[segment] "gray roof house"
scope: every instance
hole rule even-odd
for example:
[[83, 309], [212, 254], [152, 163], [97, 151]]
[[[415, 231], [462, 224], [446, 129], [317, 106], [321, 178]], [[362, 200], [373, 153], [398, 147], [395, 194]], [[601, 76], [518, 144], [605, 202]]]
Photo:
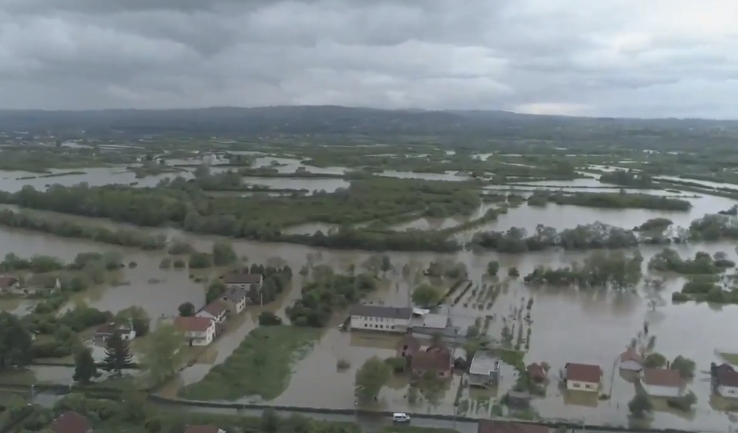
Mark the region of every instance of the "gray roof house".
[[406, 333], [408, 329], [412, 315], [412, 308], [364, 304], [356, 304], [349, 309], [350, 321], [351, 330], [364, 330], [381, 331], [399, 333]]
[[479, 351], [473, 356], [469, 370], [468, 382], [470, 386], [488, 387], [496, 385], [499, 380], [500, 360], [490, 353]]

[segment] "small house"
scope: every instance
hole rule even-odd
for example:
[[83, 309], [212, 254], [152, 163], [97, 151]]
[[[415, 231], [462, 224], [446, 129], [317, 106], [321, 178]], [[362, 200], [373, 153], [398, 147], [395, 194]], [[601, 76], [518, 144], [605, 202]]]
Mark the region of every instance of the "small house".
[[716, 364], [711, 365], [711, 378], [714, 391], [724, 397], [731, 398], [738, 398], [738, 372], [730, 365], [724, 363], [716, 367]]
[[549, 427], [544, 425], [529, 423], [512, 422], [505, 420], [498, 420], [480, 419], [478, 422], [477, 433], [551, 433], [552, 429]]
[[261, 274], [241, 273], [228, 273], [223, 276], [222, 279], [227, 289], [236, 288], [240, 288], [247, 291], [253, 287], [260, 291], [263, 281], [263, 277]]
[[94, 339], [98, 343], [104, 343], [117, 332], [123, 341], [130, 341], [136, 338], [136, 333], [130, 321], [121, 325], [117, 325], [113, 322], [101, 325], [97, 327]]
[[244, 309], [247, 302], [248, 294], [246, 290], [242, 288], [238, 287], [233, 287], [226, 289], [220, 300], [226, 305], [228, 310], [236, 314], [240, 314]]
[[684, 393], [684, 383], [678, 370], [659, 368], [644, 368], [641, 379], [641, 384], [644, 390], [649, 396], [656, 397], [681, 397]]
[[0, 291], [9, 292], [13, 290], [18, 289], [20, 285], [19, 279], [15, 277], [7, 275], [0, 275]]
[[93, 431], [90, 421], [84, 416], [76, 412], [68, 411], [63, 413], [52, 422], [50, 429], [53, 433], [92, 433]]
[[567, 363], [565, 366], [565, 376], [564, 374], [567, 390], [597, 392], [599, 389], [601, 380], [603, 373], [601, 369], [598, 365], [583, 364], [577, 363]]
[[541, 365], [537, 363], [533, 363], [528, 365], [526, 369], [528, 376], [532, 381], [536, 383], [540, 383], [545, 382], [547, 378], [547, 374], [545, 369]]
[[446, 348], [441, 346], [431, 346], [425, 351], [419, 351], [410, 357], [410, 368], [414, 375], [423, 375], [430, 372], [439, 377], [444, 378], [449, 378], [452, 374], [452, 359], [450, 351]]
[[184, 431], [184, 433], [227, 433], [221, 429], [216, 426], [210, 425], [194, 425], [192, 426], [188, 426]]
[[477, 351], [472, 360], [469, 369], [468, 382], [470, 386], [486, 387], [495, 386], [499, 382], [500, 362], [498, 358], [486, 352], [481, 351]]
[[227, 305], [219, 300], [215, 300], [201, 309], [201, 310], [196, 313], [196, 317], [202, 317], [211, 319], [219, 324], [225, 322], [226, 316], [228, 310]]
[[356, 304], [349, 309], [351, 329], [380, 331], [396, 333], [406, 333], [409, 325], [412, 314], [412, 309], [407, 307], [398, 307], [364, 304]]
[[214, 340], [216, 332], [215, 323], [211, 318], [201, 317], [191, 316], [193, 317], [177, 317], [174, 321], [174, 326], [183, 332], [185, 339], [190, 346], [208, 346]]
[[640, 372], [643, 368], [644, 357], [637, 352], [635, 348], [629, 348], [619, 356], [620, 361], [619, 366], [620, 369], [625, 371]]

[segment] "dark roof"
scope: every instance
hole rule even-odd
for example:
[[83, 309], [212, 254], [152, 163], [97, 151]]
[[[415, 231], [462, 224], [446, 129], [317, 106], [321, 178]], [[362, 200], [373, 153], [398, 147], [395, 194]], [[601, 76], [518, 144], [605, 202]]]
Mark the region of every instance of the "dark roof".
[[249, 284], [260, 283], [262, 279], [262, 274], [238, 273], [228, 273], [230, 274], [225, 274], [222, 278], [225, 284]]
[[16, 278], [12, 276], [7, 275], [4, 275], [0, 276], [0, 288], [8, 288], [15, 284], [19, 282], [20, 281]]
[[201, 312], [202, 311], [206, 312], [215, 317], [219, 316], [227, 311], [227, 306], [218, 300], [216, 300], [202, 308]]
[[593, 383], [599, 383], [602, 375], [602, 371], [600, 367], [596, 365], [573, 363], [567, 363], [565, 367], [566, 369], [566, 379], [570, 380]]
[[529, 423], [523, 423], [480, 419], [478, 422], [478, 433], [549, 433], [552, 431], [549, 427], [541, 425]]
[[412, 315], [412, 308], [406, 307], [396, 307], [375, 305], [355, 304], [349, 309], [349, 314], [353, 316], [361, 316], [376, 317], [400, 319], [410, 319]]
[[71, 411], [65, 412], [55, 419], [51, 425], [52, 432], [57, 433], [85, 433], [91, 429], [91, 425], [88, 419], [78, 413]]
[[207, 330], [212, 324], [212, 320], [210, 318], [191, 316], [193, 317], [179, 317], [175, 318], [174, 322], [174, 326], [184, 331], [195, 332], [203, 332]]
[[545, 380], [547, 376], [545, 371], [541, 365], [537, 363], [533, 363], [527, 366], [527, 372], [531, 378], [537, 380]]
[[209, 425], [194, 425], [186, 428], [184, 433], [218, 433], [219, 429], [217, 426]]
[[680, 387], [683, 382], [678, 370], [658, 368], [645, 368], [643, 371], [643, 383], [650, 385], [669, 387]]
[[241, 301], [248, 296], [246, 290], [239, 287], [233, 287], [228, 289], [224, 292], [223, 296], [236, 304]]
[[435, 371], [447, 371], [451, 369], [451, 356], [449, 350], [442, 350], [438, 351], [420, 351], [411, 356], [410, 365], [412, 370]]
[[112, 335], [115, 333], [116, 329], [114, 323], [107, 323], [101, 325], [97, 327], [96, 332], [96, 334], [101, 335]]
[[732, 367], [728, 368], [722, 368], [718, 367], [717, 372], [717, 376], [718, 384], [722, 386], [738, 387], [738, 373]]

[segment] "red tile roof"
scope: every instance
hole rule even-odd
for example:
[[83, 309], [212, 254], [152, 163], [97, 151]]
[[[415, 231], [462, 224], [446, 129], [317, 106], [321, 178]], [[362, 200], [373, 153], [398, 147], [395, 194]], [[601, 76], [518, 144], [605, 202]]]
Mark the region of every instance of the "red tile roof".
[[212, 320], [209, 318], [191, 316], [193, 317], [177, 317], [174, 321], [174, 326], [184, 331], [189, 332], [205, 332], [212, 324]]
[[216, 300], [205, 306], [205, 307], [201, 310], [208, 313], [214, 317], [217, 317], [226, 312], [228, 308], [224, 303], [218, 300]]
[[645, 368], [643, 371], [643, 384], [668, 387], [680, 387], [683, 383], [683, 381], [678, 370], [658, 368]]
[[600, 367], [596, 365], [573, 363], [567, 363], [565, 367], [566, 371], [566, 379], [576, 381], [594, 383], [599, 383], [601, 379], [602, 371]]
[[545, 371], [542, 366], [537, 363], [531, 363], [527, 368], [528, 375], [533, 379], [540, 381], [545, 380], [547, 376]]
[[398, 357], [405, 355], [413, 355], [420, 350], [421, 345], [417, 339], [412, 336], [408, 334], [401, 339], [398, 343], [396, 347]]
[[718, 369], [717, 374], [718, 384], [721, 386], [738, 387], [738, 372], [733, 370], [723, 369]]
[[52, 432], [57, 433], [86, 433], [91, 430], [91, 424], [87, 418], [73, 411], [67, 411], [55, 419], [51, 425]]
[[217, 426], [209, 425], [194, 425], [186, 428], [184, 433], [216, 433], [220, 430]]
[[478, 422], [478, 433], [550, 433], [551, 429], [547, 426], [528, 423], [523, 423], [480, 419]]

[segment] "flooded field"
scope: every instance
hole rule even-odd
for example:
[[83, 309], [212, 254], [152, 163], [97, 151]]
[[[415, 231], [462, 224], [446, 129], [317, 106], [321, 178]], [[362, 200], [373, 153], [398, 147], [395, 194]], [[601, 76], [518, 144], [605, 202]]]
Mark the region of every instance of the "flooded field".
[[[551, 367], [546, 397], [534, 399], [533, 406], [540, 416], [621, 425], [628, 424], [627, 403], [634, 395], [635, 385], [619, 373], [615, 359], [648, 321], [651, 335], [657, 336], [655, 350], [672, 359], [680, 354], [697, 362], [697, 374], [688, 387], [699, 397], [693, 413], [686, 415], [658, 406], [652, 425], [658, 427], [718, 429], [726, 431], [731, 422], [725, 411], [726, 403], [710, 395], [707, 371], [711, 362], [720, 362], [715, 349], [738, 347], [733, 338], [738, 323], [738, 306], [713, 306], [702, 304], [671, 305], [670, 293], [681, 288], [682, 279], [670, 278], [661, 292], [648, 294], [662, 300], [654, 310], [648, 306], [645, 288], [624, 292], [530, 289], [518, 280], [512, 280], [490, 308], [479, 308], [471, 293], [450, 309], [454, 325], [464, 330], [478, 318], [494, 314], [497, 318], [508, 317], [519, 326], [526, 326], [509, 315], [527, 299], [533, 299], [530, 347], [525, 356], [525, 363], [546, 361]], [[196, 282], [187, 270], [159, 270], [163, 252], [146, 252], [0, 227], [0, 254], [13, 253], [23, 257], [46, 253], [70, 261], [80, 252], [120, 250], [126, 263], [136, 260], [138, 267], [121, 269], [122, 284], [79, 293], [73, 301], [116, 312], [135, 304], [144, 308], [152, 319], [176, 315], [178, 305], [188, 300], [198, 307], [204, 305], [206, 282], [216, 276], [215, 270], [196, 273], [204, 281]], [[296, 364], [287, 390], [271, 403], [297, 406], [352, 409], [354, 373], [371, 356], [394, 357], [398, 336], [375, 333], [341, 332], [331, 324], [310, 354]], [[691, 199], [694, 208], [687, 212], [669, 212], [632, 209], [614, 210], [552, 205], [540, 208], [525, 205], [511, 209], [494, 222], [459, 236], [461, 240], [479, 230], [505, 230], [516, 225], [532, 231], [540, 223], [560, 230], [597, 221], [631, 229], [651, 218], [665, 217], [684, 227], [701, 216], [730, 208], [734, 201], [709, 195]], [[562, 266], [584, 258], [586, 253], [558, 251], [513, 255], [464, 251], [454, 254], [410, 253], [388, 253], [393, 267], [371, 299], [391, 305], [408, 305], [411, 289], [418, 284], [417, 272], [405, 279], [399, 270], [405, 265], [418, 272], [434, 260], [445, 259], [466, 264], [470, 279], [477, 288], [485, 284], [486, 265], [491, 260], [499, 260], [503, 270], [515, 265], [523, 276], [538, 266]], [[292, 282], [276, 302], [263, 307], [249, 307], [241, 316], [228, 323], [228, 329], [194, 364], [183, 371], [168, 393], [176, 393], [177, 386], [192, 384], [202, 379], [212, 366], [223, 362], [256, 325], [258, 315], [264, 308], [286, 319], [285, 309], [300, 297], [301, 278], [296, 271]], [[359, 268], [372, 254], [360, 251], [334, 251], [287, 244], [269, 244], [232, 239], [237, 255], [248, 257], [248, 263], [267, 263], [278, 258], [297, 270], [307, 263], [326, 264], [343, 271], [353, 264]], [[456, 375], [435, 400], [409, 404], [407, 378], [398, 377], [382, 390], [376, 406], [385, 410], [450, 414], [462, 379]], [[558, 390], [558, 372], [568, 362], [596, 363], [605, 371], [602, 392], [611, 396], [607, 401]], [[516, 382], [512, 368], [504, 367], [500, 386], [487, 392], [462, 392], [461, 399], [473, 403], [466, 416], [490, 417], [492, 404]], [[676, 247], [683, 257], [701, 250], [711, 253], [722, 251], [738, 261], [732, 242]], [[170, 229], [150, 229], [174, 237], [188, 238], [200, 251], [210, 250], [215, 237], [197, 236]], [[454, 218], [437, 221], [423, 219], [394, 226], [396, 230], [415, 228], [441, 228], [464, 221]], [[581, 179], [571, 182], [538, 182], [527, 184], [550, 188], [563, 185], [576, 187], [601, 186], [595, 179]], [[34, 304], [26, 300], [2, 300], [0, 309], [20, 315]], [[289, 228], [291, 233], [327, 232], [334, 228], [324, 223]], [[45, 370], [35, 373], [46, 380], [65, 383], [61, 371]], [[503, 324], [496, 318], [487, 330], [490, 337], [499, 338]], [[19, 188], [12, 182], [23, 182], [0, 175], [0, 189]], [[645, 264], [661, 248], [641, 247]], [[336, 368], [337, 360], [347, 360], [351, 367], [339, 373]], [[304, 179], [264, 179], [264, 181], [287, 181], [306, 187]], [[326, 191], [340, 179], [318, 180]], [[110, 226], [124, 226], [104, 220], [80, 219]], [[64, 177], [32, 180], [50, 183], [60, 182]], [[481, 216], [491, 204], [481, 208], [473, 217]]]

